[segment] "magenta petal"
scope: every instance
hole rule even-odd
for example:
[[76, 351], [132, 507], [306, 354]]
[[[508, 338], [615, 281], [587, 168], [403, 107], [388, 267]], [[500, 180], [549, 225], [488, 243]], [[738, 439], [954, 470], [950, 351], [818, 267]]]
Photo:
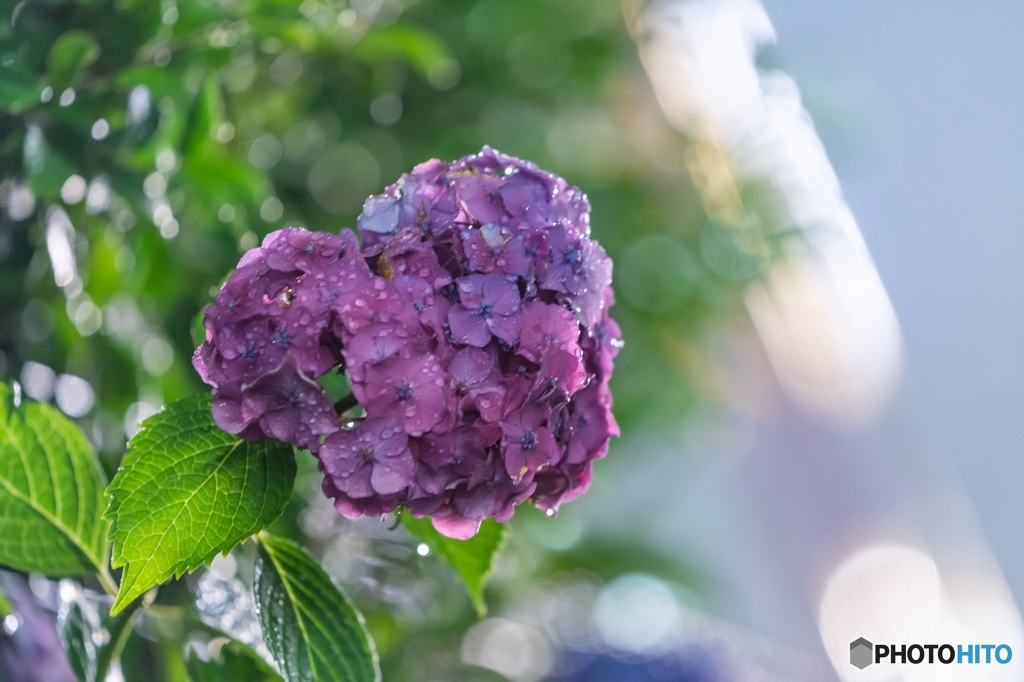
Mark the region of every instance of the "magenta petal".
[[452, 514], [451, 516], [440, 518], [435, 515], [432, 519], [432, 525], [438, 532], [447, 537], [460, 540], [468, 540], [475, 536], [479, 530], [482, 521], [474, 521]]

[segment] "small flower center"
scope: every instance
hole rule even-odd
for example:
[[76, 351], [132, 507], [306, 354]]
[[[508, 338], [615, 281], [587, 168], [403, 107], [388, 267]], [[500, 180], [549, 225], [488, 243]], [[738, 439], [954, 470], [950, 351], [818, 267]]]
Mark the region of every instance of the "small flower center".
[[492, 304], [485, 303], [480, 306], [479, 313], [484, 319], [488, 319], [492, 314]]
[[249, 344], [244, 349], [243, 354], [245, 358], [248, 362], [253, 363], [258, 359], [259, 355], [259, 349], [255, 345]]
[[581, 260], [581, 254], [580, 250], [575, 248], [567, 250], [564, 254], [563, 259], [566, 264], [575, 264]]
[[520, 445], [523, 450], [532, 450], [538, 443], [538, 438], [536, 434], [533, 430], [528, 430], [522, 435]]
[[399, 385], [397, 390], [398, 400], [405, 401], [412, 399], [414, 392], [414, 390], [410, 383], [402, 381]]
[[291, 335], [286, 331], [280, 328], [275, 331], [272, 342], [275, 345], [286, 349], [291, 343]]
[[376, 458], [374, 453], [371, 447], [366, 446], [359, 453], [364, 460], [368, 462], [374, 462]]

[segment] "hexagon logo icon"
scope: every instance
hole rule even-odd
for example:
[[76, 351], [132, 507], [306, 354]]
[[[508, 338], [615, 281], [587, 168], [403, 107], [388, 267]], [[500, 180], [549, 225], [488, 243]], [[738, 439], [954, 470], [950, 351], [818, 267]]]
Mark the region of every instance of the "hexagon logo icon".
[[873, 644], [862, 637], [851, 642], [850, 647], [850, 663], [858, 669], [863, 669], [873, 663]]

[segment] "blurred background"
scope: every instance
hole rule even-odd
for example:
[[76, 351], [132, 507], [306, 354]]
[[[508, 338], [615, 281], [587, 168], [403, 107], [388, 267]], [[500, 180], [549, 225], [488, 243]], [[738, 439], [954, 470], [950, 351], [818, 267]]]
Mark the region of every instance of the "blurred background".
[[[870, 1], [839, 6], [802, 0], [480, 0], [222, 0], [207, 3], [129, 0], [0, 2], [0, 378], [77, 419], [112, 473], [139, 421], [174, 399], [204, 389], [190, 364], [197, 315], [243, 252], [285, 224], [334, 231], [353, 224], [365, 198], [427, 158], [453, 159], [489, 145], [540, 164], [586, 190], [593, 204], [593, 233], [615, 261], [616, 317], [626, 340], [612, 384], [622, 436], [595, 469], [592, 491], [551, 519], [524, 507], [511, 522], [512, 538], [488, 591], [490, 615], [479, 620], [454, 579], [403, 532], [371, 519], [344, 521], [319, 493], [319, 476], [309, 456], [280, 529], [307, 546], [364, 610], [389, 680], [835, 680], [850, 678], [849, 641], [1007, 643], [1023, 655], [1024, 546], [1017, 541], [1024, 391], [1024, 325], [1014, 288], [1024, 237], [1019, 216], [1021, 84], [1023, 6], [1003, 0], [978, 8]], [[54, 613], [82, 595], [73, 585], [2, 572], [9, 602], [0, 636], [0, 679], [70, 680], [52, 625]], [[244, 551], [161, 591], [159, 599], [259, 647], [259, 632], [247, 593], [251, 557]], [[118, 675], [124, 679], [185, 680], [181, 651], [203, 645], [192, 630], [170, 631], [157, 610], [137, 624]], [[913, 667], [856, 671], [858, 679], [945, 679], [956, 671]], [[1019, 679], [1012, 665], [973, 670], [971, 679]]]

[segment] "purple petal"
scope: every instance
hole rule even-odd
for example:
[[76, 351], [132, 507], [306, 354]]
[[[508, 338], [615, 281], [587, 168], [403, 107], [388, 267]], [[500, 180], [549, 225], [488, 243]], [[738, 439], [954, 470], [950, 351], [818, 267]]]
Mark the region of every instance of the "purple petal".
[[455, 342], [483, 348], [489, 343], [491, 336], [487, 322], [478, 311], [471, 311], [460, 305], [455, 305], [448, 312], [448, 324]]

